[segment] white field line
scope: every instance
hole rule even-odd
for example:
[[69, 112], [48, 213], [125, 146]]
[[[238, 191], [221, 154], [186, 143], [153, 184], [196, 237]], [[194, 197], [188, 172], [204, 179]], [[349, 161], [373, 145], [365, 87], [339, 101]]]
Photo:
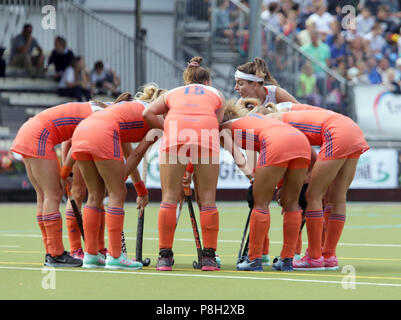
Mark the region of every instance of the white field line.
[[[320, 283], [335, 284], [342, 284], [342, 281], [317, 280], [311, 279], [303, 279], [281, 278], [267, 278], [261, 277], [239, 276], [215, 275], [191, 274], [172, 273], [152, 272], [123, 271], [99, 270], [85, 270], [80, 268], [78, 269], [65, 269], [59, 268], [55, 270], [58, 272], [70, 272], [93, 273], [117, 274], [130, 275], [152, 276], [173, 277], [182, 277], [224, 279], [248, 280], [281, 281], [294, 282], [311, 283], [315, 283], [322, 284]], [[401, 284], [393, 283], [381, 283], [359, 282], [348, 282], [347, 280], [347, 285], [355, 285], [378, 286], [397, 287], [401, 287]], [[17, 267], [0, 267], [0, 270], [16, 270], [37, 271], [41, 271], [47, 268], [39, 268]]]
[[[385, 244], [363, 243], [341, 243], [341, 242], [337, 244], [340, 246], [364, 247], [380, 247], [397, 248], [401, 248], [401, 244]], [[16, 233], [18, 234], [10, 233], [0, 233], [0, 237], [11, 237], [34, 238], [41, 238], [41, 234], [32, 234]], [[175, 238], [174, 241], [192, 242], [195, 240], [192, 238]], [[240, 243], [240, 240], [218, 240], [219, 243]], [[147, 237], [143, 240], [152, 241], [157, 241], [160, 239], [151, 237]], [[270, 241], [270, 244], [277, 244], [281, 245], [283, 243], [280, 241]], [[136, 240], [136, 237], [132, 237], [126, 236], [126, 240]], [[68, 238], [68, 236], [64, 234], [63, 238]], [[307, 244], [307, 241], [302, 243]], [[107, 239], [107, 236], [104, 237]]]

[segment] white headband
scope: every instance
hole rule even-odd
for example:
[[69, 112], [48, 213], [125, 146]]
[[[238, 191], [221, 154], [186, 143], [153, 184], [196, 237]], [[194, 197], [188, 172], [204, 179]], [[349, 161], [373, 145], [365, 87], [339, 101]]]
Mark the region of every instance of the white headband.
[[243, 79], [245, 80], [259, 82], [264, 82], [264, 78], [257, 77], [256, 75], [252, 74], [250, 74], [244, 73], [238, 70], [236, 70], [235, 74], [235, 78]]

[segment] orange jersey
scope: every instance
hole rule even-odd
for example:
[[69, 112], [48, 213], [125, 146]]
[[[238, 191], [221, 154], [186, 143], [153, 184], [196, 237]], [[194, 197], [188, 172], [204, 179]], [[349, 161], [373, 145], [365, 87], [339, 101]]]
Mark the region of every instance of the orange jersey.
[[105, 159], [115, 159], [122, 160], [123, 156], [121, 151], [122, 143], [129, 142], [137, 142], [141, 141], [149, 130], [148, 126], [144, 120], [142, 113], [145, 107], [146, 103], [139, 101], [133, 101], [129, 102], [123, 102], [115, 104], [110, 108], [104, 109], [94, 114], [81, 122], [74, 133], [72, 141], [72, 153], [74, 158], [78, 159], [74, 154], [82, 153], [91, 154], [94, 158]]
[[293, 102], [290, 108], [290, 111], [294, 111], [311, 110], [325, 110], [325, 109], [318, 107], [305, 104], [295, 104]]
[[101, 108], [95, 104], [90, 102], [83, 103], [68, 103], [56, 106], [45, 110], [41, 112], [34, 117], [29, 119], [20, 129], [14, 142], [11, 150], [29, 157], [36, 157], [46, 159], [55, 159], [56, 155], [53, 149], [56, 145], [71, 138], [74, 131], [80, 122], [92, 114], [93, 111]]
[[369, 149], [369, 147], [366, 142], [362, 131], [357, 124], [348, 117], [335, 112], [323, 110], [315, 110], [295, 111], [287, 112], [282, 114], [282, 120], [303, 132], [308, 139], [311, 145], [321, 146], [321, 150], [317, 160], [340, 159], [355, 153], [362, 153]]
[[222, 105], [222, 100], [218, 92], [215, 88], [209, 86], [198, 84], [192, 84], [176, 88], [168, 92], [165, 100], [169, 110], [164, 122], [164, 135], [162, 150], [165, 151], [170, 150], [170, 147], [187, 144], [196, 145], [212, 150], [218, 154], [219, 150], [219, 141], [218, 134], [219, 124], [216, 116], [216, 112]]
[[234, 140], [238, 144], [244, 149], [252, 150], [260, 152], [258, 166], [275, 165], [292, 159], [301, 158], [310, 160], [310, 145], [304, 135], [298, 130], [280, 121], [265, 117], [261, 114], [254, 113], [232, 121], [232, 136]]

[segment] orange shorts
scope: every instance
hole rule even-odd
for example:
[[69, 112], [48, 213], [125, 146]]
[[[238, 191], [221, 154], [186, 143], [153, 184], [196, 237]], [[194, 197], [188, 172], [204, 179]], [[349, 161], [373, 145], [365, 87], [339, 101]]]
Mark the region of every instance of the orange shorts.
[[298, 168], [306, 168], [309, 166], [311, 155], [311, 147], [305, 135], [295, 128], [289, 127], [278, 134], [270, 135], [268, 136], [262, 133], [259, 139], [260, 141], [260, 150], [257, 167], [258, 168], [270, 166], [274, 166], [285, 167], [293, 169]]
[[54, 149], [54, 141], [57, 140], [57, 135], [51, 126], [46, 126], [44, 122], [37, 118], [31, 118], [22, 125], [10, 149], [12, 151], [20, 154], [26, 158], [36, 158], [52, 160], [57, 159], [57, 155]]
[[358, 158], [363, 153], [370, 149], [367, 144], [362, 131], [356, 123], [349, 118], [340, 118], [332, 121], [328, 124], [323, 132], [323, 142], [317, 160], [320, 161], [349, 158]]
[[123, 160], [122, 144], [118, 127], [118, 124], [108, 121], [87, 118], [80, 123], [75, 130], [72, 139], [72, 157], [76, 160]]

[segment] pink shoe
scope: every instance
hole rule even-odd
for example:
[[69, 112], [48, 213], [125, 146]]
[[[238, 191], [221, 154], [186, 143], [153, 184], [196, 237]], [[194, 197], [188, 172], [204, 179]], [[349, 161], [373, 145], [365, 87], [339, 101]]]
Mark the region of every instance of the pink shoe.
[[332, 256], [329, 258], [324, 258], [325, 270], [338, 270], [339, 268], [338, 264], [338, 260], [336, 256]]
[[307, 251], [304, 256], [304, 257], [299, 260], [294, 260], [293, 263], [293, 270], [302, 271], [321, 271], [325, 270], [325, 261], [322, 255], [319, 259], [313, 259], [308, 255]]
[[83, 252], [82, 248], [79, 248], [70, 253], [70, 255], [74, 258], [79, 259], [83, 261], [84, 257], [84, 250]]

